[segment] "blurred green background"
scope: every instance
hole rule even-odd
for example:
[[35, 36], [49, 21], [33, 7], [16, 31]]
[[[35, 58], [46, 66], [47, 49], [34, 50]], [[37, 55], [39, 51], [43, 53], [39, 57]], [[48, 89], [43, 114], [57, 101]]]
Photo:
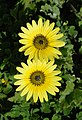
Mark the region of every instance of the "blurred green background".
[[[82, 120], [82, 0], [0, 0], [0, 120]], [[19, 44], [19, 39], [18, 33], [21, 31], [20, 28], [22, 26], [26, 27], [27, 22], [31, 23], [32, 20], [35, 20], [37, 22], [40, 17], [44, 19], [45, 20], [49, 19], [51, 23], [52, 22], [55, 22], [56, 26], [60, 27], [61, 31], [64, 35], [63, 40], [65, 41], [66, 45], [59, 50], [63, 53], [59, 60], [56, 60], [56, 64], [58, 64], [58, 68], [63, 72], [61, 74], [62, 78], [62, 82], [61, 80], [62, 85], [63, 86], [59, 87], [60, 91], [55, 97], [50, 95], [49, 96], [49, 100], [48, 102], [40, 103], [41, 102], [34, 103], [32, 99], [27, 102], [25, 101], [25, 97], [20, 97], [20, 92], [15, 92], [16, 88], [14, 85], [15, 80], [13, 76], [17, 73], [16, 68], [16, 66], [20, 66], [21, 61], [22, 62], [26, 62], [27, 57], [24, 56], [23, 52], [19, 54], [18, 49], [20, 48], [21, 44]]]

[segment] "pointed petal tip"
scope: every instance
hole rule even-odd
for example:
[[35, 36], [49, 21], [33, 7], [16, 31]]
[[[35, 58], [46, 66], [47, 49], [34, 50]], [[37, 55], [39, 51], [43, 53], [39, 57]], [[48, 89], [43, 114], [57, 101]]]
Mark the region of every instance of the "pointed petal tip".
[[20, 91], [17, 87], [16, 91]]
[[21, 33], [18, 33], [18, 36], [21, 36]]
[[41, 18], [41, 16], [38, 21], [43, 19]]
[[62, 43], [62, 47], [65, 46], [65, 42], [63, 40]]
[[17, 77], [18, 76], [14, 75], [14, 79], [17, 79]]
[[21, 30], [25, 27], [21, 26]]
[[19, 52], [22, 52], [23, 50], [22, 46], [20, 49], [19, 47]]
[[14, 85], [17, 85], [15, 81]]

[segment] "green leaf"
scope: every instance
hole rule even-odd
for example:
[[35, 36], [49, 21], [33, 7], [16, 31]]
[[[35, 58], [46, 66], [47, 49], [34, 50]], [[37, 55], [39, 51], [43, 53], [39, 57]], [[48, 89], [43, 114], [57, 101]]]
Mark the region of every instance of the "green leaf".
[[0, 68], [2, 71], [7, 64], [8, 64], [8, 60], [9, 59], [5, 58], [0, 66]]
[[45, 3], [44, 7], [42, 4], [41, 8], [43, 12], [44, 11], [46, 14], [51, 8], [51, 6], [46, 3]]
[[52, 120], [61, 120], [61, 116], [57, 114], [54, 114], [52, 118]]
[[73, 93], [73, 99], [75, 100], [73, 100], [76, 106], [80, 106], [82, 102], [82, 90], [78, 89], [75, 89]]
[[15, 8], [14, 6], [14, 9], [11, 9], [10, 12], [11, 15], [16, 21], [17, 19], [18, 8], [17, 4]]
[[9, 116], [12, 118], [15, 118], [20, 116], [20, 109], [19, 111], [17, 110], [15, 111], [13, 111], [6, 113], [6, 116], [10, 117]]
[[53, 18], [55, 18], [60, 15], [60, 11], [58, 7], [55, 5], [52, 7], [53, 13]]
[[57, 115], [60, 111], [61, 113], [61, 107], [59, 101], [55, 100], [57, 101], [54, 100], [53, 102], [50, 102], [50, 107], [51, 109], [52, 107]]
[[33, 110], [33, 113], [35, 113], [39, 111], [39, 109], [37, 108]]
[[76, 38], [76, 37], [78, 33], [79, 32], [75, 30], [75, 26], [70, 26], [69, 31], [68, 31], [70, 36]]
[[82, 27], [82, 21], [79, 21], [79, 26]]
[[3, 73], [1, 71], [0, 74], [0, 79], [2, 77]]
[[67, 80], [66, 82], [66, 86], [65, 90], [60, 93], [61, 95], [59, 99], [60, 103], [61, 102], [65, 99], [65, 97], [71, 93], [74, 89], [74, 85], [75, 86], [73, 82], [75, 81], [75, 77], [70, 75], [71, 74], [67, 74], [62, 77], [63, 78]]
[[0, 65], [0, 69], [3, 70], [5, 66], [5, 63], [3, 63]]
[[82, 120], [82, 111], [78, 113], [77, 112], [76, 117], [77, 119], [75, 120]]
[[57, 21], [56, 24], [58, 27], [61, 27], [61, 25], [60, 21]]
[[65, 81], [69, 81], [74, 82], [76, 79], [75, 75], [67, 74], [63, 75], [62, 77]]
[[7, 97], [5, 94], [1, 93], [0, 94], [0, 98], [1, 100]]
[[15, 95], [12, 97], [8, 98], [8, 100], [15, 103], [19, 101], [22, 101], [23, 99], [24, 98], [20, 96], [20, 92], [15, 92]]
[[82, 16], [82, 6], [80, 9], [80, 13]]
[[70, 103], [69, 105], [68, 103], [65, 99], [62, 104], [62, 109], [64, 116], [65, 116], [69, 115], [73, 107], [74, 106]]
[[81, 53], [82, 55], [82, 45], [79, 49], [79, 53]]
[[12, 91], [12, 86], [8, 84], [7, 83], [7, 87], [3, 89], [3, 91], [6, 95], [7, 94]]
[[78, 42], [81, 42], [82, 44], [82, 38], [81, 36], [78, 40]]
[[49, 118], [45, 118], [42, 120], [49, 120]]
[[41, 111], [45, 113], [50, 113], [51, 112], [50, 108], [49, 103], [42, 103]]

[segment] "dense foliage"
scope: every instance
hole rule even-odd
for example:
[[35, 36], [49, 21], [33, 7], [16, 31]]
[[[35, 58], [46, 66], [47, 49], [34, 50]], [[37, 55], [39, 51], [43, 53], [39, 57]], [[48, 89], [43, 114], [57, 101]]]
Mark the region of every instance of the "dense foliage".
[[[0, 120], [82, 120], [82, 5], [82, 0], [0, 0]], [[20, 97], [20, 93], [16, 92], [15, 93], [16, 87], [15, 85], [14, 87], [14, 82], [16, 81], [13, 76], [17, 73], [16, 68], [16, 66], [20, 66], [21, 61], [22, 62], [26, 62], [27, 57], [25, 57], [23, 53], [19, 53], [18, 50], [20, 48], [21, 44], [19, 44], [19, 38], [18, 34], [21, 30], [20, 29], [21, 25], [26, 27], [26, 23], [30, 21], [30, 24], [33, 19], [37, 21], [39, 17], [41, 17], [46, 20], [48, 18], [51, 22], [55, 22], [56, 26], [60, 27], [61, 31], [64, 35], [63, 40], [65, 41], [66, 45], [60, 49], [62, 53], [62, 55], [59, 60], [54, 61], [58, 64], [59, 71], [60, 70], [61, 70], [62, 82], [61, 80], [62, 85], [63, 86], [59, 87], [60, 91], [55, 97], [50, 95], [49, 96], [49, 100], [48, 102], [40, 103], [39, 100], [36, 104], [31, 100], [28, 102], [26, 102], [24, 97]]]

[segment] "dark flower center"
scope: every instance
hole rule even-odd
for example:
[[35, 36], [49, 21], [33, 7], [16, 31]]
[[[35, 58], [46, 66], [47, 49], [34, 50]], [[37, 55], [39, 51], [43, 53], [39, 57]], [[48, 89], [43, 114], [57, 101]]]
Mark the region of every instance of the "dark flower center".
[[30, 79], [32, 83], [33, 84], [38, 85], [43, 84], [45, 80], [45, 76], [43, 72], [41, 71], [36, 71], [32, 73], [30, 77]]
[[34, 46], [38, 49], [44, 49], [48, 46], [48, 42], [46, 38], [46, 37], [43, 36], [43, 35], [39, 35], [35, 37], [33, 42]]
[[43, 40], [40, 40], [39, 43], [42, 44], [43, 44]]
[[40, 79], [40, 75], [36, 75], [35, 78], [36, 81], [40, 81], [41, 77]]

